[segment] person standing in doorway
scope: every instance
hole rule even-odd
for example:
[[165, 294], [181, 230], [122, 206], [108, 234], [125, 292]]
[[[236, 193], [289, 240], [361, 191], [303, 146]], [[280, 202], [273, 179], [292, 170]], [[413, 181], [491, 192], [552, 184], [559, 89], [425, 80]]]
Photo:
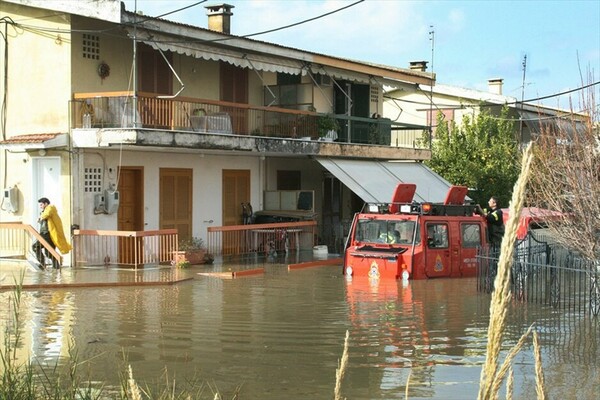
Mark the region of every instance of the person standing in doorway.
[[[50, 200], [42, 196], [38, 201], [41, 213], [38, 219], [40, 226], [40, 234], [48, 243], [53, 249], [56, 248], [63, 254], [67, 254], [72, 248], [65, 238], [62, 222], [55, 206], [50, 204]], [[31, 246], [40, 264], [40, 269], [45, 269], [46, 254], [40, 242], [37, 241]], [[60, 267], [59, 261], [52, 257], [52, 268], [59, 269]]]

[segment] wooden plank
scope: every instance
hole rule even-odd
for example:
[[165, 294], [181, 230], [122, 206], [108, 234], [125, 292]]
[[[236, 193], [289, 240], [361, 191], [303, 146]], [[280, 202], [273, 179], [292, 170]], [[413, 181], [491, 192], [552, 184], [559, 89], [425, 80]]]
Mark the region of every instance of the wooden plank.
[[341, 265], [343, 262], [343, 258], [330, 258], [332, 259], [317, 260], [295, 264], [288, 264], [288, 271], [306, 268], [322, 266], [335, 265]]

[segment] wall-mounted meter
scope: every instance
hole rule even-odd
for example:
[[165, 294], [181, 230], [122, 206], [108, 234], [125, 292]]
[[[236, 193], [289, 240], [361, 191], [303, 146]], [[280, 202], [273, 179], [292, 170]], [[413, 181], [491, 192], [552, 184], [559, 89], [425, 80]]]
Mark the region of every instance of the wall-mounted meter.
[[105, 190], [104, 194], [105, 204], [105, 210], [107, 214], [113, 214], [117, 212], [118, 211], [119, 203], [119, 192], [115, 190]]
[[18, 191], [16, 187], [8, 187], [3, 190], [3, 199], [2, 208], [7, 211], [15, 214], [18, 210]]
[[100, 214], [105, 213], [105, 197], [103, 193], [98, 193], [94, 195], [94, 213], [96, 214]]

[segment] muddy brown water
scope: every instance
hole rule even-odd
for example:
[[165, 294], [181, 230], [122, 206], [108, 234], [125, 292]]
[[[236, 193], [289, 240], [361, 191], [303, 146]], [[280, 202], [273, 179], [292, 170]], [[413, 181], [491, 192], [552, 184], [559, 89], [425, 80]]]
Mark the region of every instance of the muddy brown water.
[[[179, 382], [195, 377], [217, 389], [228, 400], [239, 386], [239, 399], [331, 399], [334, 393], [336, 369], [343, 352], [345, 333], [349, 331], [348, 367], [342, 385], [342, 396], [351, 399], [404, 399], [408, 381], [408, 399], [477, 399], [481, 368], [485, 355], [490, 296], [477, 292], [475, 279], [412, 281], [405, 285], [400, 281], [374, 283], [359, 279], [349, 280], [341, 275], [341, 266], [325, 266], [288, 271], [285, 260], [255, 261], [253, 267], [265, 268], [264, 274], [228, 279], [198, 275], [198, 272], [225, 272], [249, 267], [246, 262], [191, 268], [180, 273], [193, 279], [173, 285], [42, 289], [24, 291], [22, 300], [23, 340], [19, 353], [22, 359], [28, 353], [43, 365], [63, 364], [71, 341], [80, 361], [88, 360], [83, 370], [90, 371], [92, 380], [105, 383], [105, 391], [118, 388], [127, 365], [131, 365], [136, 381], [143, 384], [160, 381], [165, 370]], [[540, 334], [544, 372], [549, 398], [593, 399], [600, 385], [599, 320], [535, 304], [514, 302], [509, 312], [503, 356], [532, 323]], [[536, 398], [532, 339], [513, 362], [515, 379], [514, 399]], [[0, 322], [4, 329], [9, 319], [8, 297], [13, 291], [4, 290], [0, 292]], [[66, 268], [59, 279], [66, 282], [77, 281]], [[57, 280], [57, 271], [47, 271], [43, 281]], [[207, 387], [204, 398], [211, 399], [215, 396]], [[139, 273], [122, 270], [123, 277]]]

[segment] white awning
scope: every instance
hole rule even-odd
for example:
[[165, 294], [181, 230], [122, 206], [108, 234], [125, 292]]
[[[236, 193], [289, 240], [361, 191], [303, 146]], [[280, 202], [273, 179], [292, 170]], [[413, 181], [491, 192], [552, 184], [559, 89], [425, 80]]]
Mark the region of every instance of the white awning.
[[317, 158], [317, 161], [364, 201], [376, 203], [391, 203], [394, 189], [399, 182], [417, 184], [414, 200], [420, 202], [426, 201], [433, 202], [443, 202], [451, 184], [445, 180], [422, 163], [410, 161], [397, 162], [393, 161], [377, 161], [322, 158]]
[[241, 68], [257, 69], [262, 71], [277, 72], [291, 74], [306, 74], [301, 61], [265, 55], [260, 55], [252, 53], [244, 53], [243, 51], [214, 46], [209, 43], [204, 45], [201, 41], [195, 42], [191, 39], [184, 41], [182, 37], [175, 37], [154, 32], [151, 33], [138, 31], [137, 36], [139, 40], [149, 45], [156, 50], [168, 51], [201, 59], [207, 60], [227, 62]]

